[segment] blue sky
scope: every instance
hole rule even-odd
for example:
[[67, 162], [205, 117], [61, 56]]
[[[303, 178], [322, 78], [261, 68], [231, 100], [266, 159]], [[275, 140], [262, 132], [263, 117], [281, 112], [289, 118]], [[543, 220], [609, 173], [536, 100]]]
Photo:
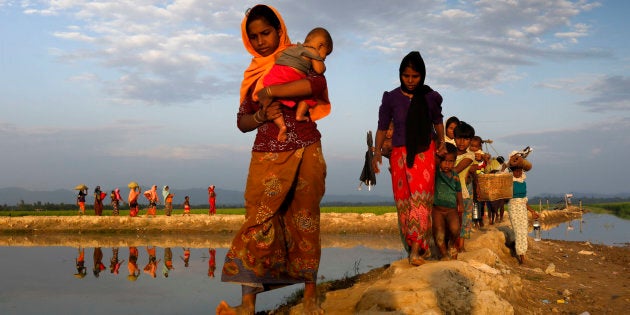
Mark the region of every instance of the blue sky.
[[[630, 1], [498, 0], [462, 1], [320, 1], [270, 1], [284, 16], [292, 41], [300, 41], [312, 26], [327, 27], [335, 40], [335, 50], [327, 60], [327, 75], [333, 112], [319, 124], [328, 167], [327, 194], [392, 194], [387, 172], [378, 176], [376, 189], [356, 191], [366, 148], [365, 132], [375, 130], [382, 93], [398, 86], [397, 70], [402, 57], [413, 49], [421, 52], [427, 65], [427, 83], [442, 94], [444, 119], [454, 115], [474, 126], [478, 135], [495, 140], [490, 153], [504, 155], [529, 145], [535, 149], [529, 157], [534, 166], [528, 177], [529, 194], [580, 192], [617, 194], [629, 192], [624, 158], [630, 155], [629, 21]], [[254, 133], [243, 134], [235, 127], [239, 84], [250, 58], [241, 44], [240, 23], [246, 9], [257, 2], [228, 0], [224, 1], [12, 1], [0, 0], [0, 171], [0, 186], [45, 190], [73, 187], [79, 183], [111, 189], [135, 180], [144, 185], [168, 185], [182, 189], [215, 185], [220, 189], [243, 190]]]

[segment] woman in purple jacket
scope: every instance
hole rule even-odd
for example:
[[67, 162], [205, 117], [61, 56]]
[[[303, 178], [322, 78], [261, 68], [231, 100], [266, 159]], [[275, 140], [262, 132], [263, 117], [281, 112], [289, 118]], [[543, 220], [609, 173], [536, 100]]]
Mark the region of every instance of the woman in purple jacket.
[[411, 264], [420, 265], [424, 263], [423, 256], [429, 255], [429, 241], [432, 236], [430, 217], [433, 201], [435, 170], [435, 157], [436, 151], [441, 155], [445, 153], [443, 120], [441, 109], [442, 98], [440, 94], [424, 84], [426, 72], [425, 64], [419, 52], [413, 51], [403, 58], [399, 70], [400, 87], [388, 92], [384, 92], [379, 110], [378, 129], [376, 135], [375, 154], [373, 165], [376, 174], [380, 171], [378, 166], [382, 163], [381, 150], [390, 121], [394, 122], [394, 132], [392, 140], [393, 147], [390, 160], [393, 194], [397, 209], [400, 233]]

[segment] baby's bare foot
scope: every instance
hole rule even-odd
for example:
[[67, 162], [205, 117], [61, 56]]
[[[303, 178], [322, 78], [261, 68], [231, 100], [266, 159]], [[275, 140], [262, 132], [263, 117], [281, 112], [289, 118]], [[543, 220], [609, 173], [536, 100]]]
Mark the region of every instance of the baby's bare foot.
[[302, 115], [296, 115], [296, 120], [299, 121], [310, 121], [310, 118], [306, 116]]
[[287, 140], [287, 130], [286, 126], [284, 126], [279, 128], [279, 134], [278, 132], [277, 140], [283, 142]]

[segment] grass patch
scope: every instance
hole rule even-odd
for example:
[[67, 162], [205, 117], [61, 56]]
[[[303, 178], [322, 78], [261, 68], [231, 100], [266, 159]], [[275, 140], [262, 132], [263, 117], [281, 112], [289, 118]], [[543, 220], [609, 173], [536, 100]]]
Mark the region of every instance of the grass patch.
[[[383, 205], [373, 206], [368, 205], [364, 206], [329, 206], [321, 207], [321, 213], [356, 213], [360, 214], [369, 213], [380, 215], [388, 213], [396, 213], [396, 206], [381, 206]], [[597, 213], [605, 213], [614, 215], [624, 219], [630, 219], [630, 202], [616, 202], [612, 203], [590, 204], [584, 207], [590, 212]], [[0, 216], [11, 216], [15, 217], [26, 216], [75, 216], [79, 213], [75, 208], [68, 210], [43, 210], [39, 211], [29, 210], [8, 210], [0, 211]], [[217, 208], [217, 214], [244, 215], [246, 210], [243, 208]], [[208, 208], [196, 208], [191, 210], [191, 214], [208, 214]], [[172, 216], [181, 216], [183, 213], [183, 209], [173, 209]], [[538, 204], [529, 204], [537, 211], [546, 210], [546, 205], [543, 205], [541, 209]], [[112, 216], [112, 209], [104, 209], [103, 216]], [[129, 216], [129, 210], [120, 210], [120, 216]], [[158, 208], [157, 215], [164, 215], [164, 208]], [[89, 209], [85, 211], [88, 216], [93, 215], [93, 210]], [[140, 209], [140, 215], [146, 214], [146, 208]]]
[[587, 209], [592, 212], [597, 213], [609, 213], [624, 219], [630, 219], [630, 202], [615, 202], [613, 203], [608, 203], [594, 204], [588, 205]]

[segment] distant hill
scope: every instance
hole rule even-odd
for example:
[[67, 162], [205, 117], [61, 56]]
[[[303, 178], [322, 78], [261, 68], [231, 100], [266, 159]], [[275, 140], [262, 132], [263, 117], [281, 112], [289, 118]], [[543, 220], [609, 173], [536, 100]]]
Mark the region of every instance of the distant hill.
[[[26, 204], [33, 204], [37, 203], [46, 204], [61, 204], [61, 203], [74, 205], [77, 192], [73, 190], [61, 189], [50, 191], [35, 191], [22, 188], [12, 187], [0, 188], [0, 205], [14, 206], [23, 202]], [[325, 205], [348, 205], [359, 204], [382, 205], [393, 205], [393, 200], [391, 196], [376, 195], [368, 192], [364, 192], [351, 195], [337, 195], [329, 194], [325, 195], [322, 204]], [[182, 204], [185, 196], [189, 196], [192, 205], [208, 205], [207, 188], [196, 188], [194, 189], [181, 190], [173, 189], [170, 191], [175, 194], [174, 204]], [[218, 207], [242, 207], [244, 203], [243, 191], [225, 190], [216, 188]], [[88, 204], [93, 204], [93, 198], [90, 191], [86, 200]], [[139, 204], [148, 204], [148, 202], [144, 197], [140, 197]], [[128, 193], [128, 189], [124, 188], [122, 194], [125, 200]]]

